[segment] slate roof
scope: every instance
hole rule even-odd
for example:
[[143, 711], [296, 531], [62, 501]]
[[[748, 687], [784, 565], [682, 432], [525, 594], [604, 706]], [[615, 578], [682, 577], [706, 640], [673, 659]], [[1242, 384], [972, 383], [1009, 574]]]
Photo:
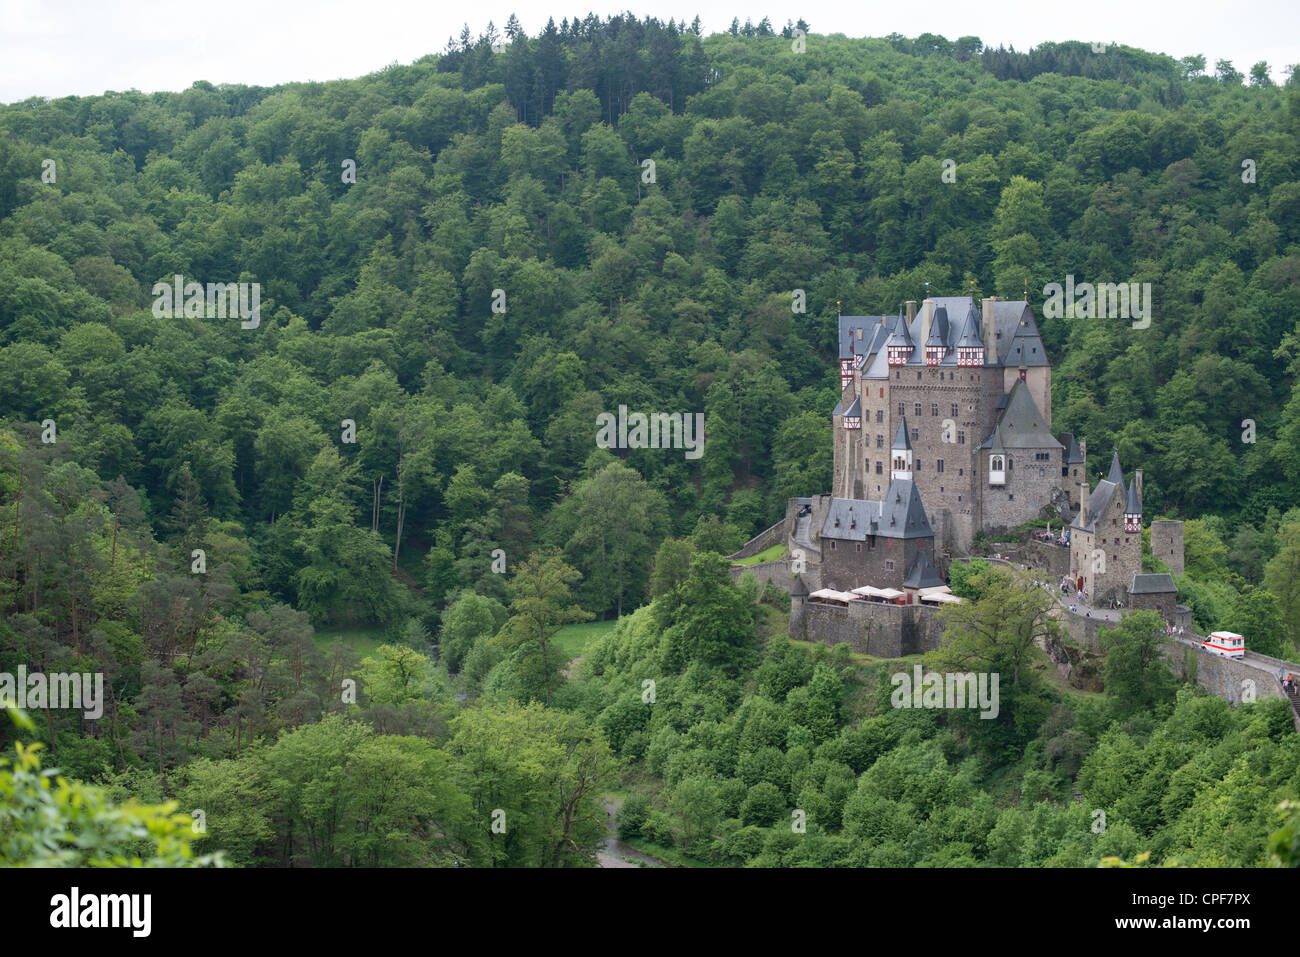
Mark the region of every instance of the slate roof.
[[944, 584], [929, 556], [919, 551], [903, 582], [905, 588], [919, 589], [939, 586]]
[[956, 347], [983, 347], [981, 326], [982, 322], [980, 315], [972, 303], [961, 325], [961, 331], [957, 338]]
[[970, 296], [931, 297], [933, 312], [930, 332], [925, 342], [921, 342], [924, 302], [910, 324], [902, 313], [894, 317], [841, 316], [839, 322], [840, 358], [863, 355], [873, 358], [862, 372], [864, 378], [885, 378], [889, 375], [886, 346], [890, 343], [912, 347], [908, 366], [925, 366], [924, 346], [943, 346], [945, 350], [940, 366], [957, 366], [957, 347], [990, 346], [985, 365], [1039, 367], [1050, 365], [1035, 320], [1027, 302], [999, 300], [991, 303], [995, 343], [985, 343], [983, 339], [982, 305]]
[[902, 449], [911, 450], [910, 440], [908, 436], [906, 421], [906, 417], [903, 416], [898, 427], [895, 437], [891, 446], [891, 450], [896, 449]]
[[861, 407], [860, 398], [855, 396], [854, 400], [847, 410], [843, 413], [847, 417], [861, 417]]
[[839, 316], [839, 357], [843, 359], [862, 354], [868, 355], [873, 351], [869, 348], [876, 335], [876, 330], [881, 327], [882, 316]]
[[1177, 589], [1171, 575], [1167, 573], [1151, 574], [1134, 573], [1129, 589], [1129, 594], [1151, 594], [1176, 593]]
[[1026, 384], [1017, 381], [999, 407], [994, 430], [980, 447], [994, 450], [1013, 449], [1040, 449], [1063, 450], [1064, 446], [1051, 434]]
[[1089, 522], [1087, 526], [1078, 526], [1079, 517], [1077, 513], [1070, 525], [1074, 528], [1079, 528], [1084, 531], [1091, 531], [1095, 530], [1097, 516], [1105, 511], [1109, 505], [1113, 494], [1123, 486], [1106, 480], [1101, 480], [1095, 489], [1091, 492], [1089, 500]]
[[809, 590], [803, 580], [801, 575], [795, 574], [791, 593], [793, 597], [805, 597], [809, 594]]
[[1065, 460], [1066, 464], [1082, 464], [1084, 460], [1083, 456], [1075, 439], [1074, 433], [1063, 433], [1061, 437], [1062, 443], [1066, 449], [1066, 455]]
[[1125, 512], [1129, 514], [1141, 514], [1141, 505], [1137, 493], [1137, 484], [1135, 479], [1128, 487], [1126, 506]]
[[873, 534], [889, 538], [904, 539], [932, 537], [933, 533], [915, 483], [909, 480], [895, 479], [890, 482], [882, 501], [833, 498], [821, 534], [822, 538], [861, 542]]
[[1118, 456], [1117, 450], [1114, 450], [1109, 472], [1107, 476], [1107, 481], [1117, 485], [1123, 485], [1123, 473]]

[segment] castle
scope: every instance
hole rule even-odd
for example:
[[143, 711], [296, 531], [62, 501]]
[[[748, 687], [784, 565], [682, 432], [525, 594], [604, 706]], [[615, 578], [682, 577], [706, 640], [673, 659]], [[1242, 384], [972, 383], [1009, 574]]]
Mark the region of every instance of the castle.
[[[1054, 578], [1067, 578], [1082, 589], [1093, 606], [1115, 599], [1132, 605], [1173, 606], [1177, 591], [1169, 575], [1142, 575], [1142, 470], [1127, 482], [1116, 450], [1107, 477], [1090, 490], [1086, 472], [1087, 443], [1067, 432], [1052, 434], [1051, 367], [1028, 301], [1006, 301], [990, 295], [979, 302], [969, 297], [940, 297], [908, 302], [896, 317], [839, 316], [840, 399], [832, 413], [834, 463], [832, 492], [789, 500], [785, 518], [753, 539], [732, 559], [743, 559], [783, 542], [790, 558], [732, 568], [735, 577], [748, 571], [792, 594], [790, 635], [831, 642], [848, 640], [859, 650], [888, 657], [936, 647], [939, 640], [935, 601], [951, 558], [971, 554], [976, 536], [1001, 536], [1035, 519], [1049, 519], [1057, 533], [1025, 542], [1028, 560]], [[1177, 575], [1183, 572], [1183, 522], [1151, 522], [1151, 551]]]
[[1029, 304], [989, 297], [978, 304], [970, 297], [944, 297], [909, 303], [897, 317], [841, 316], [839, 322], [840, 402], [833, 411], [834, 439], [833, 497], [858, 500], [885, 493], [889, 455], [885, 442], [907, 419], [913, 456], [912, 477], [934, 529], [936, 543], [944, 554], [968, 554], [977, 531], [993, 536], [1050, 512], [1064, 518], [1077, 508], [1078, 482], [1085, 477], [1086, 448], [1067, 433], [1055, 437], [1051, 431], [1051, 368]]
[[[1052, 569], [1082, 588], [1094, 604], [1127, 597], [1135, 575], [1141, 575], [1142, 470], [1126, 481], [1116, 450], [1107, 477], [1090, 491], [1086, 470], [1087, 444], [1069, 433], [1052, 434], [1051, 367], [1029, 303], [988, 297], [979, 302], [969, 297], [940, 297], [908, 302], [896, 317], [839, 316], [840, 399], [832, 414], [834, 465], [831, 495], [791, 500], [784, 528], [788, 544], [814, 562], [820, 586], [845, 592], [866, 584], [881, 588], [932, 587], [951, 557], [970, 554], [976, 536], [997, 537], [1037, 518], [1055, 519], [1070, 544], [1050, 562]], [[1153, 552], [1179, 574], [1182, 570], [1182, 523], [1158, 522], [1152, 525]]]

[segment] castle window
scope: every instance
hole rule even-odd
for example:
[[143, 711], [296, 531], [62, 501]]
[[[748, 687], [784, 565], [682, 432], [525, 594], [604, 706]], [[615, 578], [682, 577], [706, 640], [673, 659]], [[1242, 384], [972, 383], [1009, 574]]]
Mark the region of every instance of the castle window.
[[883, 442], [884, 436], [880, 434], [877, 434], [876, 439], [876, 448], [883, 448]]
[[964, 470], [963, 468], [959, 468], [959, 477], [964, 476]]
[[905, 402], [898, 402], [898, 413], [900, 417], [905, 415]]
[[1006, 463], [1006, 456], [999, 454], [992, 454], [989, 458], [989, 483], [992, 485], [1004, 485], [1006, 481], [1005, 473], [1007, 468]]
[[875, 420], [877, 424], [883, 424], [883, 410], [877, 410], [875, 414]]
[[932, 417], [937, 417], [939, 413], [938, 406], [938, 402], [931, 402], [931, 411]]
[[917, 376], [919, 382], [922, 378], [922, 372], [918, 369]]
[[830, 544], [831, 550], [835, 550], [836, 546], [835, 540], [831, 540]]
[[914, 413], [916, 417], [920, 417], [922, 414], [922, 405], [919, 401], [914, 404]]
[[875, 471], [877, 475], [882, 474], [882, 463], [878, 461], [875, 466]]
[[936, 471], [940, 473], [944, 473], [944, 460], [937, 460], [936, 465]]
[[964, 430], [959, 430], [957, 436], [958, 444], [965, 445], [966, 434]]
[[1040, 478], [1045, 477], [1045, 469], [1040, 467], [1039, 471], [1040, 473]]
[[884, 397], [884, 391], [883, 387], [880, 387], [879, 392], [879, 397], [882, 398]]
[[919, 458], [915, 460], [915, 471], [919, 472], [921, 469], [922, 463]]
[[885, 565], [886, 565], [886, 569], [891, 571], [894, 570], [894, 562], [891, 560], [886, 560]]
[[962, 501], [962, 496], [960, 495], [958, 495], [958, 502], [961, 503]]
[[954, 418], [959, 415], [959, 405], [955, 402], [951, 404], [951, 414]]
[[911, 431], [911, 438], [913, 442], [919, 442], [919, 428], [913, 428]]
[[856, 546], [856, 552], [860, 553], [862, 549], [861, 550], [861, 545], [859, 542]]
[[1009, 500], [1014, 500], [1014, 493], [1010, 493], [1009, 496]]

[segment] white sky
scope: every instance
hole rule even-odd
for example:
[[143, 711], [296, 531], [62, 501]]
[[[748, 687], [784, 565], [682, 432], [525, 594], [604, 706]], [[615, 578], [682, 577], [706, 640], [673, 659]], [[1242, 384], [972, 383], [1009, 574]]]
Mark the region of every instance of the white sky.
[[[186, 0], [66, 0], [53, 9], [34, 0], [0, 0], [0, 102], [8, 103], [34, 96], [94, 95], [109, 90], [183, 90], [197, 80], [267, 85], [291, 81], [324, 80], [365, 75], [393, 62], [406, 63], [441, 49], [467, 20], [476, 37], [492, 18], [499, 31], [513, 11], [529, 35], [535, 35], [548, 19], [620, 12], [617, 0], [569, 5], [560, 0], [510, 0], [499, 6], [463, 6], [425, 0], [327, 0], [317, 2], [245, 0], [197, 3]], [[881, 3], [812, 0], [785, 8], [714, 0], [660, 0], [651, 6], [629, 7], [637, 16], [690, 21], [699, 14], [705, 33], [724, 31], [734, 15], [758, 22], [766, 14], [778, 30], [788, 20], [806, 19], [813, 32], [880, 37], [895, 32], [911, 37], [929, 31], [948, 38], [976, 34], [987, 46], [1014, 45], [1020, 51], [1044, 41], [1118, 42], [1176, 57], [1203, 53], [1212, 72], [1214, 60], [1227, 57], [1243, 75], [1260, 59], [1269, 62], [1275, 82], [1283, 80], [1285, 66], [1300, 61], [1300, 4], [1293, 0], [1261, 0], [1240, 4], [1214, 0], [1144, 0], [1090, 0], [1085, 4], [1063, 4], [1058, 0], [933, 0]]]

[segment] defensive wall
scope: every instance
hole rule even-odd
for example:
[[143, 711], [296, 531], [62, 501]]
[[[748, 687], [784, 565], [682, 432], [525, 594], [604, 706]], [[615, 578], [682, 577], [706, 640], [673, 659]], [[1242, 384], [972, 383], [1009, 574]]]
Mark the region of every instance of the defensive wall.
[[818, 641], [829, 646], [844, 642], [848, 642], [855, 652], [883, 658], [894, 658], [940, 648], [943, 628], [937, 616], [939, 608], [931, 605], [901, 605], [867, 601], [855, 601], [842, 606], [795, 598], [792, 603], [789, 637], [801, 640]]

